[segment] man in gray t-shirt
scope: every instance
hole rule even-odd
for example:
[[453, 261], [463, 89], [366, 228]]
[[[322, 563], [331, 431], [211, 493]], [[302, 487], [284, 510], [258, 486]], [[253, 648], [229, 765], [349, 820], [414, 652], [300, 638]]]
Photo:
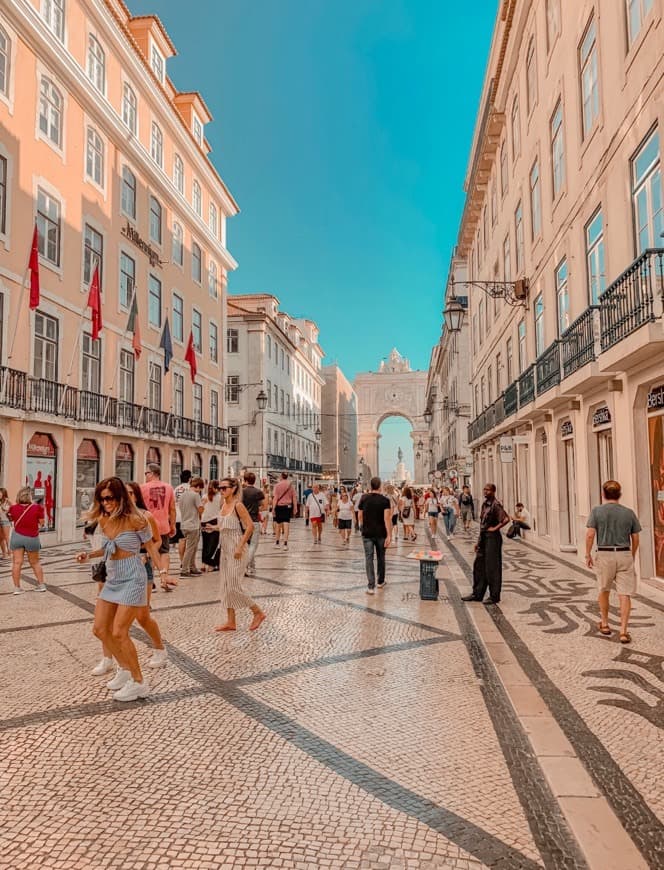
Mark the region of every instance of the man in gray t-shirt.
[[201, 501], [201, 493], [204, 487], [204, 482], [200, 477], [191, 478], [189, 489], [185, 490], [180, 497], [179, 504], [181, 530], [185, 539], [185, 549], [182, 561], [181, 576], [198, 575], [202, 573], [195, 565], [196, 553], [200, 537], [201, 525], [200, 518], [203, 508]]
[[[587, 521], [586, 546], [586, 563], [589, 568], [595, 567], [599, 589], [598, 600], [601, 617], [598, 629], [602, 635], [611, 635], [611, 630], [608, 624], [610, 590], [615, 587], [619, 595], [621, 619], [620, 638], [621, 643], [628, 643], [632, 640], [627, 628], [631, 607], [631, 597], [636, 591], [636, 579], [634, 560], [639, 544], [640, 523], [634, 511], [619, 504], [622, 489], [617, 481], [609, 480], [602, 485], [604, 503], [593, 508]], [[596, 539], [597, 552], [593, 560], [592, 549]]]

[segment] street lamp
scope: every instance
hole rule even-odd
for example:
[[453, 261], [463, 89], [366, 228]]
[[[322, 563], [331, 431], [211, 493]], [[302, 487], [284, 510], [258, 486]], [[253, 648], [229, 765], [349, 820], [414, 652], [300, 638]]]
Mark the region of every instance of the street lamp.
[[460, 332], [462, 325], [465, 312], [464, 308], [456, 296], [453, 285], [451, 289], [452, 294], [446, 305], [443, 313], [446, 329], [452, 334]]
[[262, 388], [257, 395], [256, 400], [259, 411], [264, 411], [267, 406], [268, 400], [267, 394]]
[[[252, 425], [256, 425], [256, 419], [258, 414], [262, 414], [266, 409], [268, 401], [268, 397], [262, 387], [256, 397], [257, 411], [253, 414]], [[263, 420], [261, 417], [260, 446], [259, 481], [262, 488], [262, 474], [264, 451], [264, 431]]]

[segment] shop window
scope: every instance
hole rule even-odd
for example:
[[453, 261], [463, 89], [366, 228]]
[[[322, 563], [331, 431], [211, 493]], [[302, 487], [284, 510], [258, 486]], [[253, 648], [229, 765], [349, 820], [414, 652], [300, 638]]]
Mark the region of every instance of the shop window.
[[77, 450], [76, 471], [76, 518], [77, 526], [85, 526], [85, 514], [93, 504], [95, 488], [99, 480], [100, 456], [96, 442], [91, 439], [83, 439]]
[[202, 458], [200, 453], [194, 453], [192, 459], [192, 476], [197, 477], [202, 477], [203, 471], [203, 463]]
[[183, 471], [184, 465], [183, 453], [179, 450], [174, 450], [171, 459], [171, 484], [175, 487], [179, 485], [181, 481], [181, 472]]
[[158, 464], [161, 468], [161, 454], [160, 449], [154, 446], [150, 446], [147, 451], [146, 456], [146, 465], [151, 464]]
[[56, 526], [57, 460], [57, 449], [55, 443], [50, 435], [45, 433], [34, 433], [27, 445], [26, 452], [26, 476], [27, 484], [31, 490], [33, 500], [43, 505], [45, 513], [45, 531], [53, 531]]
[[115, 475], [121, 479], [126, 483], [134, 480], [134, 452], [130, 443], [125, 442], [121, 442], [116, 449], [115, 458]]
[[219, 479], [219, 465], [218, 456], [214, 455], [210, 457], [209, 464], [209, 479], [210, 481]]

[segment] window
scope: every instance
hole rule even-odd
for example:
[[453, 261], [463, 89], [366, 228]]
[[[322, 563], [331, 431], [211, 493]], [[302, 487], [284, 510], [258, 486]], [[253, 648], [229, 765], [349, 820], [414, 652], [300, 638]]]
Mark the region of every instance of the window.
[[212, 234], [217, 238], [218, 232], [218, 211], [216, 206], [211, 202], [209, 206], [209, 227]]
[[154, 196], [150, 196], [150, 216], [149, 220], [150, 236], [151, 240], [152, 240], [161, 246], [162, 240], [162, 208], [160, 203]]
[[271, 337], [270, 335], [266, 335], [266, 353], [269, 360], [271, 357]]
[[123, 88], [122, 113], [122, 120], [126, 127], [135, 135], [137, 134], [137, 98], [135, 93], [128, 83], [124, 83]]
[[495, 226], [497, 219], [497, 194], [496, 185], [494, 182], [491, 187], [490, 199], [491, 209], [491, 222], [492, 226]]
[[662, 207], [662, 186], [660, 156], [660, 146], [658, 130], [654, 129], [632, 160], [632, 178], [633, 190], [632, 195], [638, 255], [649, 247], [657, 248], [662, 246], [661, 237], [664, 226]]
[[508, 233], [503, 242], [503, 280], [510, 281], [512, 272], [511, 265], [510, 237]]
[[507, 142], [504, 140], [501, 147], [500, 154], [500, 168], [501, 190], [501, 195], [504, 199], [509, 187]]
[[124, 214], [134, 220], [136, 219], [136, 205], [137, 187], [136, 178], [132, 171], [125, 165], [122, 170], [121, 193], [121, 208]]
[[521, 148], [520, 112], [519, 107], [518, 96], [515, 96], [512, 106], [511, 117], [512, 154], [514, 161], [520, 154]]
[[4, 156], [0, 155], [0, 234], [4, 234], [6, 231], [7, 205], [7, 160]]
[[522, 203], [519, 200], [515, 213], [515, 228], [516, 250], [516, 276], [520, 275], [524, 267], [524, 240], [523, 217]]
[[94, 128], [88, 126], [86, 141], [86, 177], [92, 181], [100, 187], [104, 187], [104, 145], [101, 138]]
[[217, 266], [214, 261], [210, 260], [208, 267], [208, 286], [209, 294], [211, 297], [216, 299], [218, 295]]
[[546, 0], [546, 23], [547, 45], [547, 50], [550, 51], [561, 29], [560, 6], [560, 0]]
[[534, 304], [535, 347], [535, 354], [537, 358], [542, 354], [545, 348], [544, 323], [544, 302], [542, 292], [536, 298]]
[[65, 31], [65, 0], [42, 0], [42, 15], [48, 27], [59, 40], [64, 43]]
[[[239, 333], [238, 329], [234, 328], [227, 328], [227, 353], [239, 353]], [[269, 386], [268, 388], [268, 395], [269, 393]]]
[[279, 413], [284, 416], [285, 410], [285, 398], [284, 391], [282, 388], [280, 391], [280, 400]]
[[202, 280], [202, 259], [201, 248], [196, 242], [192, 242], [192, 279], [200, 284]]
[[500, 352], [496, 354], [495, 368], [496, 374], [496, 395], [499, 396], [502, 391], [502, 358]]
[[151, 156], [154, 162], [161, 168], [163, 168], [163, 134], [161, 129], [157, 123], [153, 121], [151, 128]]
[[165, 60], [163, 56], [152, 42], [151, 49], [151, 67], [155, 75], [161, 83], [163, 83], [165, 74]]
[[161, 410], [162, 392], [162, 371], [161, 366], [157, 363], [152, 363], [149, 367], [149, 388], [148, 392], [149, 406], [152, 410]]
[[173, 292], [172, 301], [173, 309], [172, 316], [173, 338], [179, 342], [184, 342], [184, 322], [183, 309], [184, 311], [183, 298], [179, 295]]
[[481, 405], [482, 409], [485, 409], [487, 405], [486, 402], [486, 380], [484, 375], [482, 375], [480, 381], [480, 389]]
[[200, 311], [193, 309], [192, 312], [192, 329], [194, 348], [198, 353], [202, 353], [202, 317]]
[[126, 309], [130, 308], [134, 293], [136, 269], [135, 260], [125, 253], [121, 251], [120, 258], [120, 284], [119, 289], [120, 305]]
[[216, 324], [210, 321], [209, 326], [209, 345], [211, 362], [218, 362], [218, 328]]
[[193, 134], [196, 141], [199, 145], [202, 145], [203, 139], [203, 126], [199, 118], [194, 114], [193, 117]]
[[506, 346], [506, 379], [508, 385], [512, 383], [513, 377], [513, 343], [511, 337], [507, 339]]
[[520, 373], [524, 371], [527, 365], [526, 332], [526, 326], [525, 319], [523, 319], [519, 322], [518, 329], [518, 347], [519, 365]]
[[134, 399], [134, 383], [135, 359], [133, 351], [120, 350], [120, 364], [119, 373], [120, 377], [119, 390], [119, 400], [126, 402], [133, 403]]
[[489, 240], [487, 212], [487, 206], [485, 205], [483, 209], [483, 232], [484, 248], [486, 249], [488, 246]]
[[51, 80], [42, 76], [40, 84], [39, 113], [39, 128], [41, 133], [57, 148], [62, 149], [62, 117], [63, 103], [62, 96]]
[[11, 42], [5, 30], [0, 25], [0, 92], [6, 96], [9, 94], [10, 71], [11, 49]]
[[228, 430], [229, 436], [229, 453], [232, 455], [239, 455], [239, 426], [229, 426]]
[[105, 90], [105, 54], [99, 42], [93, 35], [90, 35], [88, 41], [88, 59], [87, 70], [88, 76], [97, 90], [104, 94]]
[[172, 259], [173, 263], [179, 266], [183, 266], [184, 249], [183, 238], [183, 227], [178, 223], [174, 221], [172, 232]]
[[272, 406], [275, 412], [278, 412], [278, 388], [276, 384], [275, 384], [273, 388], [273, 402]]
[[35, 317], [33, 377], [57, 382], [58, 356], [58, 321], [54, 318], [37, 311]]
[[60, 202], [42, 190], [38, 188], [37, 210], [38, 244], [39, 252], [42, 257], [56, 266], [60, 266], [60, 235], [61, 231], [60, 212]]
[[184, 417], [184, 376], [178, 372], [173, 372], [173, 412], [175, 416]]
[[586, 252], [587, 274], [590, 302], [593, 306], [598, 304], [599, 298], [606, 288], [605, 255], [603, 233], [603, 215], [600, 208], [585, 227], [586, 245]]
[[101, 289], [103, 278], [103, 239], [102, 235], [89, 225], [85, 223], [84, 232], [84, 258], [83, 279], [84, 285], [89, 285], [93, 274], [95, 265], [98, 265], [100, 286]]
[[195, 383], [192, 389], [192, 399], [193, 419], [198, 422], [202, 422], [202, 407], [203, 403], [202, 386], [201, 384]]
[[240, 377], [237, 375], [228, 375], [226, 381], [226, 398], [228, 403], [238, 404], [240, 399]]
[[530, 195], [531, 217], [531, 236], [534, 240], [541, 232], [542, 227], [541, 208], [541, 192], [540, 187], [539, 164], [537, 159], [531, 168], [530, 177]]
[[101, 339], [93, 340], [89, 334], [84, 333], [82, 339], [82, 373], [81, 387], [83, 391], [100, 394], [101, 382]]
[[537, 100], [537, 72], [535, 48], [535, 44], [534, 37], [531, 37], [527, 50], [526, 61], [526, 86], [527, 108], [528, 114], [531, 113]]
[[268, 409], [272, 409], [272, 388], [271, 381], [267, 379], [267, 389], [266, 389], [268, 401], [267, 404]]
[[493, 401], [493, 372], [490, 364], [487, 368], [487, 397], [488, 405], [491, 405]]
[[555, 272], [555, 282], [557, 297], [558, 321], [558, 334], [560, 335], [570, 326], [569, 303], [568, 268], [566, 257], [559, 265]]
[[582, 105], [583, 137], [586, 138], [599, 115], [599, 92], [596, 32], [595, 22], [591, 19], [580, 47], [579, 52]]
[[[210, 422], [213, 427], [218, 427], [219, 423], [219, 396], [216, 390], [212, 389], [210, 392]], [[216, 479], [216, 476], [212, 479]]]
[[202, 196], [201, 189], [200, 185], [198, 181], [194, 180], [192, 188], [192, 205], [197, 214], [200, 216], [202, 215]]
[[485, 307], [484, 299], [480, 299], [478, 312], [479, 332], [479, 344], [482, 345], [484, 338], [484, 325], [485, 321], [484, 312], [484, 305]]
[[641, 29], [645, 19], [653, 7], [654, 0], [627, 0], [627, 11], [629, 40], [630, 44], [634, 41]]
[[184, 195], [184, 165], [181, 157], [175, 153], [173, 167], [173, 181], [175, 186], [180, 194]]
[[555, 110], [551, 119], [551, 154], [553, 178], [553, 196], [556, 197], [561, 190], [565, 179], [565, 167], [562, 102], [559, 100]]
[[148, 320], [150, 324], [156, 327], [161, 327], [161, 312], [162, 290], [161, 281], [151, 274], [149, 274], [148, 281]]

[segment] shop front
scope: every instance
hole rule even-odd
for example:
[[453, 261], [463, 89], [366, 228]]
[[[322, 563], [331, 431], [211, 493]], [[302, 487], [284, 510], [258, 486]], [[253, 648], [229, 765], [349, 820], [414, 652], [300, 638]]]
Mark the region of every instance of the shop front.
[[653, 523], [654, 569], [655, 577], [664, 579], [664, 383], [650, 390], [647, 400], [648, 439], [651, 492], [651, 504]]
[[210, 458], [209, 463], [209, 480], [219, 480], [219, 461], [217, 455], [213, 454]]
[[132, 445], [127, 442], [122, 442], [117, 445], [115, 456], [115, 475], [126, 483], [131, 482], [134, 478], [134, 451]]
[[591, 468], [592, 493], [590, 502], [601, 501], [602, 493], [601, 487], [604, 482], [615, 478], [613, 444], [613, 421], [609, 406], [605, 403], [593, 410], [591, 420], [591, 443], [590, 457], [593, 464]]
[[45, 513], [45, 531], [52, 531], [56, 529], [57, 458], [57, 449], [53, 439], [48, 433], [34, 433], [28, 443], [26, 449], [26, 470], [25, 485], [30, 487], [33, 500], [43, 505]]
[[192, 467], [191, 469], [193, 477], [203, 477], [203, 462], [201, 454], [195, 451], [192, 456]]
[[181, 481], [181, 474], [184, 468], [184, 460], [182, 450], [176, 449], [172, 451], [171, 461], [170, 478], [171, 485], [175, 487], [179, 485]]
[[561, 550], [575, 551], [577, 546], [576, 535], [576, 475], [575, 460], [574, 427], [571, 419], [564, 419], [560, 425], [560, 461], [561, 477], [560, 483], [561, 489], [560, 520]]
[[83, 439], [77, 449], [76, 470], [76, 489], [75, 493], [76, 523], [78, 527], [85, 525], [84, 514], [89, 510], [93, 502], [95, 488], [100, 478], [100, 457], [99, 450], [95, 441], [91, 439]]

